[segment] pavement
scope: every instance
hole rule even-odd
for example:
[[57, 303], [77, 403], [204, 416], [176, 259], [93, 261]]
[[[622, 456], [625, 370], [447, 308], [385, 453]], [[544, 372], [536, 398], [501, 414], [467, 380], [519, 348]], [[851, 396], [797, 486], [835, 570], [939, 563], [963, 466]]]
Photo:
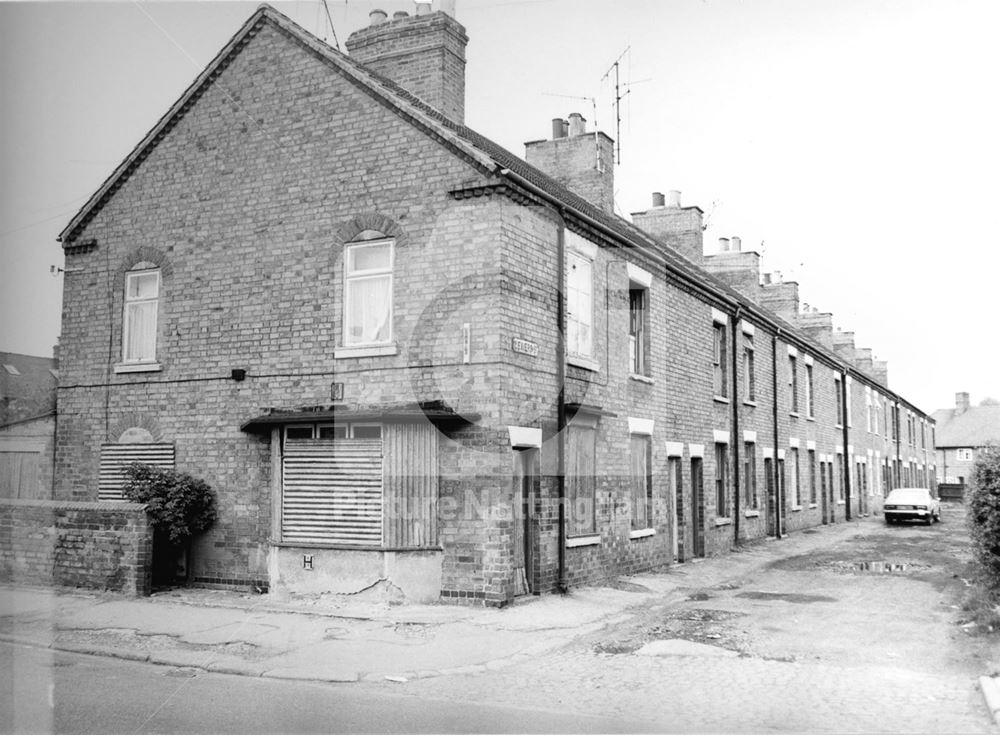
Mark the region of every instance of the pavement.
[[[0, 585], [0, 640], [32, 646], [245, 676], [332, 682], [402, 682], [446, 676], [495, 672], [568, 648], [578, 638], [628, 620], [637, 607], [668, 604], [685, 599], [691, 590], [723, 584], [783, 557], [803, 554], [857, 533], [860, 525], [880, 519], [863, 519], [822, 528], [822, 533], [796, 533], [786, 539], [756, 543], [722, 557], [693, 561], [658, 572], [622, 578], [608, 586], [580, 587], [565, 595], [530, 596], [503, 609], [463, 607], [445, 604], [395, 604], [377, 594], [296, 598], [204, 589], [180, 589], [161, 592], [145, 598], [128, 598], [116, 594]], [[776, 666], [775, 662], [703, 658], [690, 642], [667, 639], [637, 652], [651, 666], [668, 656], [672, 668], [695, 661], [703, 665]], [[980, 683], [990, 712], [1000, 713], [1000, 689], [986, 676]]]

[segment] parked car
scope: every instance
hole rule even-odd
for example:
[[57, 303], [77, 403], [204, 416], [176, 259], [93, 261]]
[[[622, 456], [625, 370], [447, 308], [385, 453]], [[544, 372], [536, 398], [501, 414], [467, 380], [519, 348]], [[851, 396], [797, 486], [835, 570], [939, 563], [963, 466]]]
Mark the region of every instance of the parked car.
[[931, 525], [934, 521], [940, 522], [940, 504], [938, 499], [933, 497], [930, 491], [925, 488], [898, 488], [890, 492], [884, 501], [883, 508], [887, 525], [904, 520], [913, 519], [923, 520], [927, 525]]

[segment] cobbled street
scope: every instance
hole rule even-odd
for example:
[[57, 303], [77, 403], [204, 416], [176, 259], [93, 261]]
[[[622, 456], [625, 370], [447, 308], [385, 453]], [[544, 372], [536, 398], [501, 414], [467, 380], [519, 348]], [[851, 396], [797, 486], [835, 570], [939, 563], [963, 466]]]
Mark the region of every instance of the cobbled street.
[[[963, 618], [962, 606], [971, 574], [963, 508], [945, 506], [942, 524], [886, 526], [881, 518], [866, 518], [845, 528], [822, 528], [750, 547], [727, 557], [680, 565], [665, 575], [690, 581], [662, 597], [662, 601], [633, 608], [597, 632], [578, 639], [565, 648], [520, 665], [480, 674], [411, 681], [401, 688], [411, 695], [602, 715], [649, 723], [649, 729], [670, 732], [932, 732], [987, 733], [996, 731], [976, 682], [979, 675], [995, 673], [997, 644]], [[645, 592], [642, 575], [621, 586]]]

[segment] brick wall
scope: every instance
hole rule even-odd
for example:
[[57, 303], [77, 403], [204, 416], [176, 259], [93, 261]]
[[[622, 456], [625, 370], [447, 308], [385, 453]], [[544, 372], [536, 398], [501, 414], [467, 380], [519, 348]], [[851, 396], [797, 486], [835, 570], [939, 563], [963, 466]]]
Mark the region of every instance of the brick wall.
[[49, 585], [113, 591], [133, 595], [149, 594], [152, 546], [152, 527], [148, 524], [144, 506], [131, 503], [93, 503], [13, 500], [0, 500], [0, 577], [6, 582], [31, 585]]

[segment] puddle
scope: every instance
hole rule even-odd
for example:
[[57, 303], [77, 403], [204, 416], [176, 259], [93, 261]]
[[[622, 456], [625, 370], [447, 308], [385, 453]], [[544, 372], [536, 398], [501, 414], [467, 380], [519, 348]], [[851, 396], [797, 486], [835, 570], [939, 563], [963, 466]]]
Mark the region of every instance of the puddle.
[[882, 560], [874, 560], [872, 561], [846, 562], [834, 562], [830, 565], [839, 571], [881, 574], [904, 574], [915, 571], [930, 569], [928, 565], [905, 562], [898, 562]]
[[801, 604], [805, 604], [817, 602], [837, 602], [836, 598], [822, 595], [816, 595], [797, 593], [787, 593], [765, 592], [751, 591], [737, 594], [736, 597], [760, 600], [777, 600]]
[[697, 592], [688, 596], [687, 599], [689, 601], [706, 601], [712, 598], [710, 594], [706, 592]]

